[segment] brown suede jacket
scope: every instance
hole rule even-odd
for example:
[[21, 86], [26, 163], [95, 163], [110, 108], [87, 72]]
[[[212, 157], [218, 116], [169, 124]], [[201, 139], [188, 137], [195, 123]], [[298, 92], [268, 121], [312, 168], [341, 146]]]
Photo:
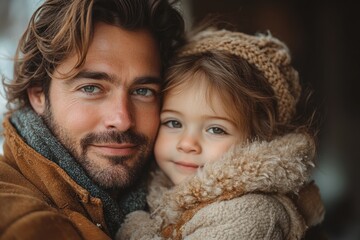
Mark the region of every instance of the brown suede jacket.
[[103, 205], [100, 199], [91, 197], [88, 191], [81, 187], [71, 178], [57, 165], [39, 154], [23, 141], [7, 118], [4, 120], [4, 134], [5, 138], [4, 149], [4, 155], [0, 157], [0, 239], [35, 239], [39, 240], [44, 239], [90, 239], [94, 240], [99, 239], [110, 239], [103, 213]]

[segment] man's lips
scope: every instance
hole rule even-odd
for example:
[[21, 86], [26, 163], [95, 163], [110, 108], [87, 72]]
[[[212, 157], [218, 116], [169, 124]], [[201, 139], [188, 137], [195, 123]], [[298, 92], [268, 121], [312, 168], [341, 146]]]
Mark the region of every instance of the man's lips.
[[97, 151], [104, 155], [115, 155], [117, 156], [122, 155], [120, 156], [130, 155], [134, 154], [137, 150], [137, 145], [128, 143], [116, 144], [118, 143], [111, 143], [107, 144], [91, 144], [90, 147], [95, 148], [93, 149]]

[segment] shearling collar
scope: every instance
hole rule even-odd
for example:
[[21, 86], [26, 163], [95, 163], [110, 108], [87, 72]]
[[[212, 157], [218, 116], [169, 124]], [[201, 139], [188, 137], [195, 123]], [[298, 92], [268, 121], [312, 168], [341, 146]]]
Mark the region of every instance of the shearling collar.
[[[218, 200], [229, 199], [252, 192], [275, 193], [285, 194], [290, 193], [297, 193], [304, 184], [309, 181], [311, 170], [314, 166], [313, 159], [314, 161], [315, 148], [313, 140], [308, 136], [304, 134], [290, 134], [277, 138], [269, 142], [261, 141], [256, 141], [249, 144], [235, 147], [231, 149], [225, 154], [221, 160], [205, 164], [203, 168], [198, 171], [194, 177], [183, 183], [172, 188], [169, 180], [160, 172], [154, 173], [154, 179], [151, 185], [148, 200], [150, 206], [155, 212], [163, 217], [165, 225], [166, 224], [175, 222], [182, 212], [195, 207], [200, 204], [204, 204]], [[163, 197], [158, 197], [160, 193]]]

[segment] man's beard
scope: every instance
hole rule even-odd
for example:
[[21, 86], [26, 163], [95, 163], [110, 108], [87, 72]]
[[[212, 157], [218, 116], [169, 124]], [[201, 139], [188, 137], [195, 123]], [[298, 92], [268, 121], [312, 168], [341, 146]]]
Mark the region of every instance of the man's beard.
[[[132, 130], [122, 132], [114, 130], [100, 133], [90, 133], [80, 140], [80, 144], [70, 137], [71, 135], [54, 120], [50, 105], [48, 101], [46, 109], [42, 117], [45, 123], [59, 141], [70, 153], [81, 166], [92, 180], [100, 186], [106, 189], [123, 189], [132, 185], [141, 175], [148, 159], [149, 159], [152, 152], [153, 145], [148, 137]], [[105, 144], [107, 143], [127, 143], [135, 145], [137, 149], [136, 154], [125, 156], [97, 156], [105, 159], [109, 162], [105, 168], [101, 168], [96, 164], [95, 159], [91, 160], [88, 156], [88, 149], [91, 144]]]

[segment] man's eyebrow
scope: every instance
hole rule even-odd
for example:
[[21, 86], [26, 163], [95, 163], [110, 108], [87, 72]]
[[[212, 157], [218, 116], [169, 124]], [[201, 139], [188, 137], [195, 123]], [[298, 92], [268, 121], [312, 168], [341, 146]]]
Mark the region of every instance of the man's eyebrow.
[[108, 81], [112, 83], [115, 81], [115, 77], [110, 75], [105, 72], [96, 71], [82, 70], [83, 71], [79, 71], [72, 79], [70, 79], [68, 83], [70, 84], [75, 81], [79, 79], [86, 78], [84, 79], [102, 80]]
[[[115, 83], [116, 79], [116, 77], [105, 72], [95, 71], [83, 70], [79, 72], [68, 82], [70, 84], [75, 81], [82, 78], [88, 79], [99, 80], [104, 80], [113, 83]], [[143, 76], [141, 77], [136, 77], [132, 84], [138, 84], [136, 85], [143, 84], [161, 84], [163, 80], [159, 77], [147, 76]]]
[[139, 77], [135, 78], [134, 82], [132, 84], [138, 85], [145, 84], [159, 84], [159, 86], [162, 82], [162, 79], [160, 77], [146, 76], [142, 76], [144, 77]]

